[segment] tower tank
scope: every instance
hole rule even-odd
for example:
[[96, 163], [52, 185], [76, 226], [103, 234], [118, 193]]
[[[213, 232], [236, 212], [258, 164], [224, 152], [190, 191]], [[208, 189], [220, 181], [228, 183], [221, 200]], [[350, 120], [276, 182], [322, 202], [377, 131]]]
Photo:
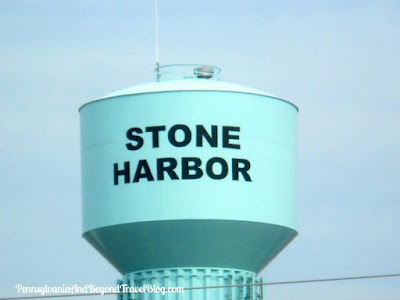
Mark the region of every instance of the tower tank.
[[[219, 68], [200, 65], [161, 66], [157, 82], [136, 86], [115, 92], [80, 107], [83, 211], [83, 237], [123, 275], [122, 283], [132, 287], [149, 284], [161, 287], [181, 286], [186, 288], [255, 283], [257, 274], [296, 236], [295, 190], [296, 184], [296, 127], [297, 107], [289, 102], [259, 90], [218, 80]], [[238, 288], [194, 289], [162, 299], [262, 299], [256, 288], [245, 286]], [[143, 295], [120, 294], [119, 299], [142, 299]], [[160, 299], [158, 294], [148, 294], [145, 299]], [[182, 66], [184, 71], [176, 71]]]

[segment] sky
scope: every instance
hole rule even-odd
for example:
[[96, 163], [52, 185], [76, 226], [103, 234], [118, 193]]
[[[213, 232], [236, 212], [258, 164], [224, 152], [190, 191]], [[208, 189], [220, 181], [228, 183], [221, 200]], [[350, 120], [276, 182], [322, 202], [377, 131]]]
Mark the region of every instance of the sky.
[[[222, 80], [261, 89], [289, 100], [298, 106], [298, 237], [260, 273], [266, 282], [400, 273], [400, 89], [400, 1], [311, 1], [205, 1], [159, 0], [159, 49], [161, 65], [177, 63], [202, 63], [220, 66]], [[81, 200], [79, 122], [78, 108], [83, 104], [118, 89], [154, 81], [155, 48], [154, 1], [123, 1], [90, 0], [49, 1], [0, 0], [0, 297], [17, 296], [15, 285], [80, 285], [89, 284], [112, 286], [121, 275], [81, 237]], [[267, 299], [400, 299], [400, 277], [395, 278], [328, 283], [271, 286], [266, 289]]]

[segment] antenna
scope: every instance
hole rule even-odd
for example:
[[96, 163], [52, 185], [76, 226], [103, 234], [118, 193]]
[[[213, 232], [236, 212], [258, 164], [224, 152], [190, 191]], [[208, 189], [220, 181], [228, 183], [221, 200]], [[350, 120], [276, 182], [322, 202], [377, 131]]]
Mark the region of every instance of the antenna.
[[159, 81], [160, 75], [159, 66], [159, 58], [158, 33], [158, 0], [155, 0], [155, 49], [156, 63], [156, 67], [157, 81]]

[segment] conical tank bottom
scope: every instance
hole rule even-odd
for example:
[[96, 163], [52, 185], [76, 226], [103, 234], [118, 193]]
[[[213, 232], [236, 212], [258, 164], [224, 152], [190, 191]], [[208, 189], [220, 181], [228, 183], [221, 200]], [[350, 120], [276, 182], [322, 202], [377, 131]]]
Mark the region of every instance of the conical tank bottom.
[[254, 222], [222, 220], [172, 220], [170, 221], [156, 221], [122, 224], [99, 228], [87, 232], [83, 235], [117, 270], [123, 274], [147, 269], [189, 267], [211, 267], [241, 269], [257, 273], [277, 255], [297, 234], [295, 230], [283, 226]]

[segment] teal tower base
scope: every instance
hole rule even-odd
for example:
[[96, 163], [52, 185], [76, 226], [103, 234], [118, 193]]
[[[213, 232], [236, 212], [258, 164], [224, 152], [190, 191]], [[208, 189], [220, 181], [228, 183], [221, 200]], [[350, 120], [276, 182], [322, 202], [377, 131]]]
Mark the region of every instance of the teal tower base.
[[[263, 293], [261, 285], [251, 285], [255, 283], [262, 283], [256, 280], [256, 273], [242, 270], [215, 268], [173, 268], [169, 269], [157, 269], [134, 272], [124, 275], [123, 279], [117, 283], [128, 292], [128, 287], [137, 289], [131, 293], [122, 293], [117, 296], [117, 300], [220, 300], [227, 299], [232, 300], [263, 300]], [[183, 287], [185, 291], [181, 292], [174, 290], [168, 291], [168, 287], [176, 288]]]

